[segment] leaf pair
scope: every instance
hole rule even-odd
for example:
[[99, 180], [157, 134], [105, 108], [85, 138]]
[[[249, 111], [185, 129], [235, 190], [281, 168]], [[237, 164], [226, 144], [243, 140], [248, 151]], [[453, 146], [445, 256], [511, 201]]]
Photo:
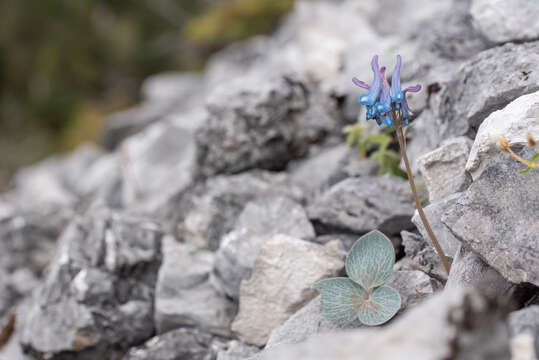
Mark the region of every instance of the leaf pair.
[[392, 318], [401, 307], [401, 299], [397, 291], [390, 287], [383, 285], [391, 276], [395, 259], [395, 253], [391, 241], [381, 232], [374, 230], [358, 239], [349, 252], [345, 265], [348, 278], [341, 277], [328, 279], [317, 282], [313, 287], [319, 291], [322, 297], [322, 314], [329, 320], [337, 324], [347, 324], [358, 318], [363, 324], [371, 326], [383, 324]]

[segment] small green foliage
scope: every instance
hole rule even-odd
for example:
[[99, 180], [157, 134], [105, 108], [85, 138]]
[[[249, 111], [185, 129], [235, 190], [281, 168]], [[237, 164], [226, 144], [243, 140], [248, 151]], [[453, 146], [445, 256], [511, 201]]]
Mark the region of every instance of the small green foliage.
[[519, 173], [527, 173], [532, 169], [539, 166], [539, 163], [534, 162], [536, 161], [539, 156], [539, 152], [537, 152], [531, 157], [530, 162], [530, 166], [524, 169], [519, 171]]
[[401, 158], [398, 152], [389, 147], [395, 142], [391, 135], [392, 129], [388, 128], [377, 134], [365, 135], [366, 126], [357, 124], [344, 127], [343, 133], [347, 135], [346, 140], [349, 147], [356, 147], [359, 156], [363, 159], [367, 158], [377, 162], [380, 166], [379, 175], [389, 173], [406, 179], [408, 174], [399, 168]]
[[381, 232], [374, 230], [358, 239], [351, 249], [346, 260], [346, 272], [350, 278], [333, 278], [320, 281], [312, 286], [321, 293], [322, 301], [322, 314], [329, 320], [337, 324], [347, 324], [358, 318], [363, 324], [371, 326], [383, 324], [392, 318], [401, 307], [401, 299], [397, 291], [383, 284], [391, 277], [395, 260], [395, 253], [391, 241]]

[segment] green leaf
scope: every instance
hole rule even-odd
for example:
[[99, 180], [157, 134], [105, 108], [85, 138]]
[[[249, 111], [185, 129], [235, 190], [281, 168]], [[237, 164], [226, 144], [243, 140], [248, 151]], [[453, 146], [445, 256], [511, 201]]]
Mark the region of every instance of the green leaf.
[[313, 285], [312, 287], [320, 292], [322, 300], [322, 312], [323, 316], [334, 323], [343, 325], [351, 322], [357, 318], [358, 314], [358, 307], [365, 299], [367, 295], [366, 291], [359, 285], [348, 278], [340, 277], [342, 278], [332, 278], [320, 281]]
[[522, 170], [517, 171], [522, 174], [528, 173], [532, 168], [533, 167], [528, 167]]
[[358, 317], [361, 322], [366, 325], [373, 326], [382, 324], [388, 321], [397, 313], [401, 306], [401, 298], [397, 291], [388, 286], [382, 286], [373, 290], [369, 297], [364, 299], [360, 305], [358, 311]]
[[393, 246], [390, 240], [381, 232], [374, 230], [359, 238], [352, 247], [347, 257], [345, 266], [348, 276], [368, 291], [385, 283], [391, 275], [395, 261], [395, 254]]
[[537, 153], [536, 153], [531, 157], [530, 161], [531, 163], [535, 163], [535, 161], [539, 156], [539, 152]]

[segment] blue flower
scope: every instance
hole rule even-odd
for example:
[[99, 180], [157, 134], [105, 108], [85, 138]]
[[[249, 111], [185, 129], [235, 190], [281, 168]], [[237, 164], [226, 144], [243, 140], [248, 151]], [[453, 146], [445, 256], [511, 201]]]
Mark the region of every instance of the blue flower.
[[397, 54], [397, 62], [394, 69], [392, 78], [391, 87], [389, 85], [385, 76], [385, 67], [379, 68], [377, 55], [375, 55], [371, 61], [371, 65], [374, 75], [372, 84], [370, 85], [354, 77], [352, 80], [355, 85], [365, 89], [369, 90], [368, 94], [361, 95], [359, 99], [360, 104], [365, 105], [367, 109], [366, 120], [375, 119], [379, 125], [384, 124], [390, 127], [394, 125], [395, 120], [393, 114], [397, 115], [398, 123], [405, 126], [408, 124], [406, 119], [410, 119], [413, 115], [410, 110], [406, 98], [406, 92], [417, 92], [421, 90], [421, 85], [412, 86], [402, 90], [400, 79], [400, 72], [402, 64], [401, 56]]

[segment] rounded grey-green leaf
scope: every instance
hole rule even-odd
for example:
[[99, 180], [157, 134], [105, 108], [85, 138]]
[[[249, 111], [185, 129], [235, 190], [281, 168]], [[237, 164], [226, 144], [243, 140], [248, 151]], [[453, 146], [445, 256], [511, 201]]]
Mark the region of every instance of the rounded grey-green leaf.
[[358, 312], [358, 317], [362, 324], [371, 326], [380, 325], [391, 319], [398, 311], [401, 305], [401, 298], [397, 291], [390, 287], [386, 286], [382, 286], [373, 290], [369, 297], [362, 302]]
[[361, 237], [355, 242], [350, 251], [346, 260], [346, 272], [350, 278], [361, 285], [367, 291], [384, 284], [388, 280], [392, 273], [395, 260], [395, 254], [393, 246], [390, 240], [381, 232], [374, 230]]
[[332, 278], [320, 281], [312, 286], [321, 293], [322, 306], [321, 307], [323, 316], [334, 323], [341, 325], [347, 324], [355, 320], [358, 316], [358, 310], [360, 305], [366, 297], [367, 293], [361, 286], [348, 278], [340, 277], [342, 278]]

